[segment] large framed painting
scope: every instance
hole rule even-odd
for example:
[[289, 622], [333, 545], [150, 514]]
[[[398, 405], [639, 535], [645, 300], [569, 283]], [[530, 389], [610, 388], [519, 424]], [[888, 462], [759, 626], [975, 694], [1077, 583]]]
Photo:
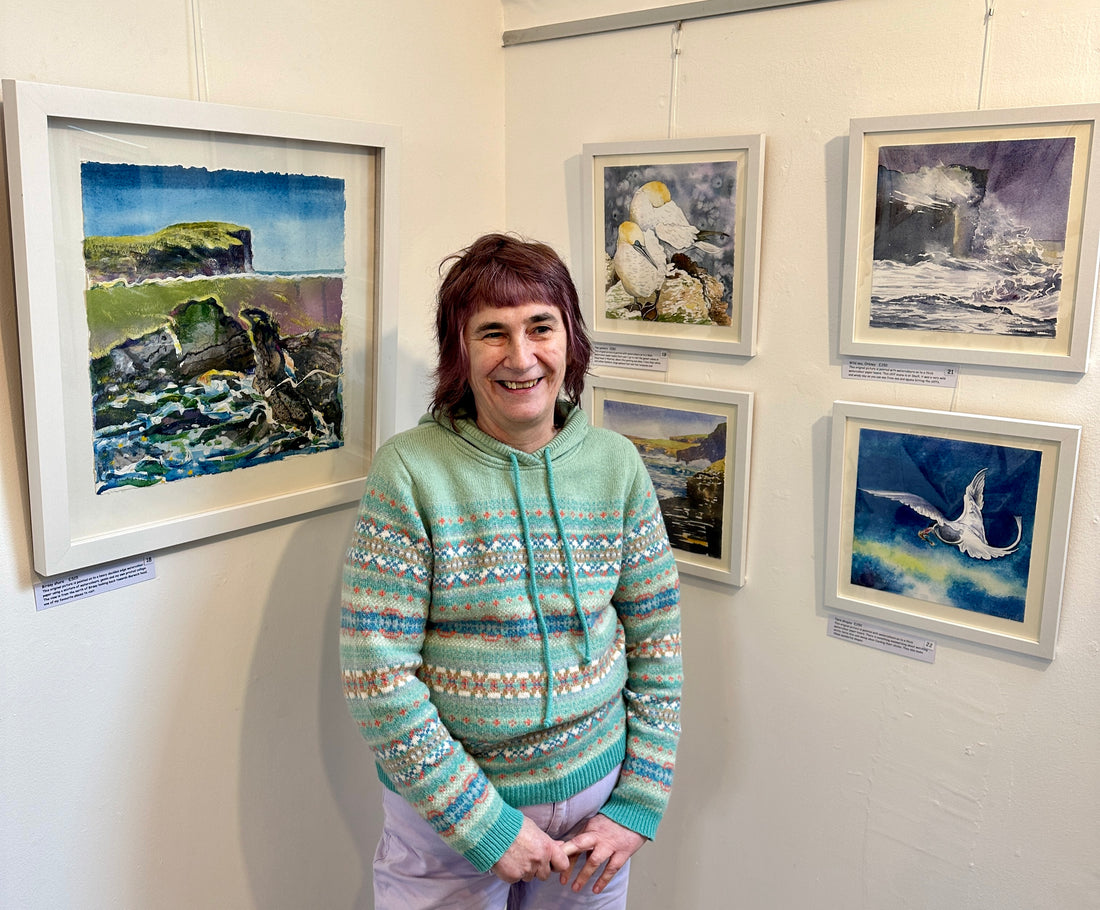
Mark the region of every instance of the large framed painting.
[[947, 114], [857, 119], [851, 122], [840, 354], [1079, 372], [1087, 370], [1096, 288], [1100, 214], [1100, 154], [1095, 133], [1100, 104]]
[[1078, 426], [840, 401], [833, 407], [824, 606], [1047, 659], [1054, 656], [1066, 558], [1080, 431]]
[[582, 304], [595, 341], [747, 356], [755, 354], [763, 175], [764, 135], [586, 144], [583, 148], [583, 261]]
[[746, 574], [748, 485], [749, 481], [753, 398], [751, 393], [591, 375], [586, 405], [593, 425], [605, 427], [626, 436], [638, 450], [652, 480], [680, 572], [736, 586], [745, 585]]
[[394, 240], [399, 136], [395, 128], [339, 119], [5, 80], [3, 86], [35, 569], [51, 575], [356, 501], [374, 449], [393, 424], [396, 249]]

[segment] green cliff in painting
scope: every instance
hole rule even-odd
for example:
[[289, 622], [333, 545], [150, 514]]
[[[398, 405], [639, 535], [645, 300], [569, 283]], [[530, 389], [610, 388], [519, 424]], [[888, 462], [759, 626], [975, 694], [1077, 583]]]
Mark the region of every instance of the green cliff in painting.
[[123, 236], [89, 236], [84, 239], [83, 248], [87, 276], [92, 285], [123, 281], [130, 285], [157, 278], [207, 276], [248, 273], [252, 270], [252, 237], [250, 228], [225, 222], [204, 221], [170, 225], [152, 234]]

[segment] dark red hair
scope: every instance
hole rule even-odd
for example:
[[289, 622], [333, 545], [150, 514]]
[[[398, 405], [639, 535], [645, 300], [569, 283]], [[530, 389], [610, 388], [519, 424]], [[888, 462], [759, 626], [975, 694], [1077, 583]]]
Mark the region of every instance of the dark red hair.
[[499, 233], [491, 233], [478, 238], [467, 248], [446, 258], [441, 265], [451, 264], [439, 288], [436, 315], [438, 357], [431, 411], [436, 417], [445, 410], [452, 417], [476, 417], [476, 410], [469, 384], [469, 361], [463, 334], [467, 322], [483, 307], [509, 307], [535, 302], [553, 305], [559, 310], [567, 335], [566, 369], [562, 387], [563, 395], [574, 404], [579, 403], [591, 357], [591, 346], [579, 305], [577, 290], [566, 266], [554, 250], [546, 244]]

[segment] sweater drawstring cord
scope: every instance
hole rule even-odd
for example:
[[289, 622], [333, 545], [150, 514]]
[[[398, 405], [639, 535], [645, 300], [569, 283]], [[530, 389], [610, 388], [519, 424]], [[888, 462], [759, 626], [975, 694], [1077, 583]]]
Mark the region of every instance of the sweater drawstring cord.
[[544, 729], [552, 726], [554, 691], [554, 675], [551, 662], [549, 637], [545, 619], [541, 609], [540, 596], [535, 570], [535, 559], [521, 486], [518, 460], [514, 453], [509, 453], [512, 475], [518, 503], [521, 524], [528, 565], [528, 588], [541, 638], [543, 660], [547, 675], [546, 692], [546, 703], [543, 724]]
[[566, 535], [560, 510], [556, 498], [551, 457], [548, 449], [543, 449], [543, 455], [547, 473], [549, 497], [564, 555], [568, 579], [576, 613], [583, 631], [584, 645], [584, 665], [591, 664], [591, 647], [588, 620], [582, 606], [579, 594], [575, 567], [570, 547]]

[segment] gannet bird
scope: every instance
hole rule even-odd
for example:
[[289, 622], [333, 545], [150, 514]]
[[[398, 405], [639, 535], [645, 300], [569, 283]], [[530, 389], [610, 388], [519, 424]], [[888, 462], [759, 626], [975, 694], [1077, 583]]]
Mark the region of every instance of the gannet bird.
[[646, 301], [658, 292], [666, 277], [667, 263], [663, 249], [653, 231], [644, 231], [633, 221], [626, 221], [619, 224], [616, 249], [613, 259], [613, 266], [625, 290], [633, 297]]
[[682, 210], [671, 198], [667, 185], [660, 181], [651, 181], [638, 188], [634, 193], [629, 208], [630, 219], [645, 231], [652, 230], [661, 241], [666, 243], [676, 251], [683, 251], [692, 246], [715, 256], [721, 252], [720, 248], [708, 242], [699, 240], [701, 230], [690, 223]]
[[873, 490], [862, 490], [867, 493], [899, 502], [932, 521], [932, 525], [918, 532], [918, 537], [934, 545], [933, 536], [945, 543], [957, 546], [962, 553], [973, 558], [987, 560], [1003, 557], [1015, 552], [1022, 538], [1022, 522], [1020, 516], [1014, 516], [1017, 527], [1017, 538], [1007, 547], [994, 547], [987, 542], [982, 514], [986, 469], [982, 467], [972, 479], [965, 490], [961, 515], [956, 520], [949, 520], [934, 506], [918, 495], [904, 492]]

